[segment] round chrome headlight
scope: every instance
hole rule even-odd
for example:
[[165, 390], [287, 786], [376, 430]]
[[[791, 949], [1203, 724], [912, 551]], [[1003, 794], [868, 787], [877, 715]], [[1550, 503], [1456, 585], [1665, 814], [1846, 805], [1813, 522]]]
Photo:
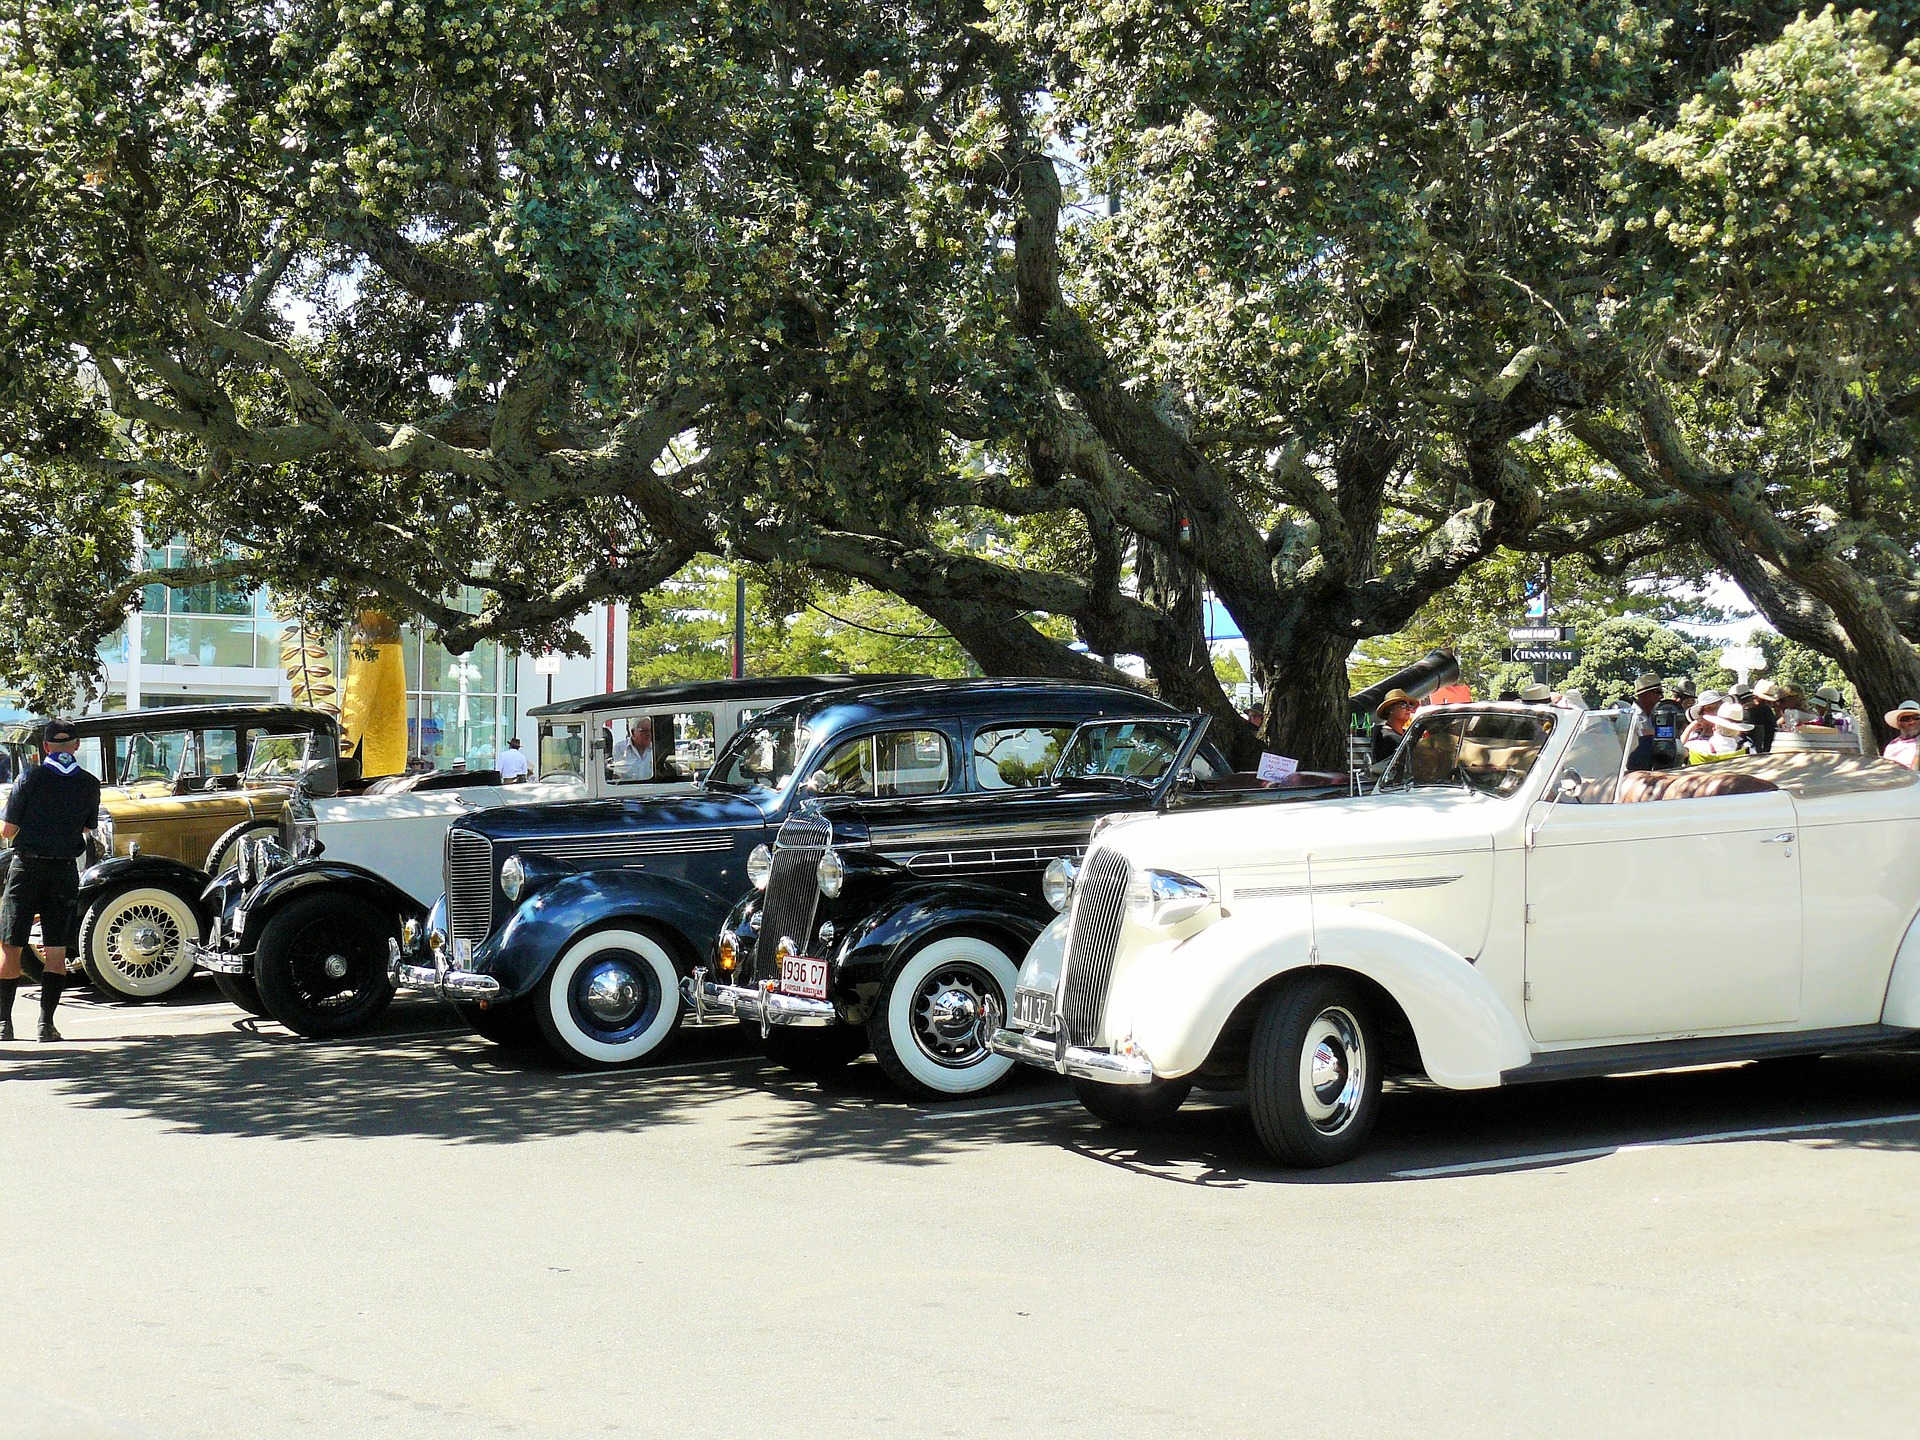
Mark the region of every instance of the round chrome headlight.
[[1043, 873], [1041, 885], [1043, 898], [1057, 912], [1064, 913], [1070, 905], [1079, 866], [1071, 858], [1061, 857], [1053, 860]]
[[746, 862], [746, 874], [753, 886], [759, 890], [765, 890], [771, 876], [773, 865], [773, 857], [771, 849], [766, 844], [760, 844], [753, 849]]
[[1136, 919], [1149, 926], [1168, 927], [1192, 918], [1214, 902], [1215, 897], [1209, 886], [1176, 872], [1145, 868], [1138, 874], [1129, 888], [1128, 904]]
[[403, 949], [411, 952], [415, 947], [418, 941], [421, 927], [418, 919], [410, 917], [403, 921], [401, 929], [401, 941]]
[[526, 882], [526, 873], [524, 863], [519, 855], [511, 855], [502, 863], [500, 877], [501, 889], [509, 900], [517, 902], [524, 890]]
[[821, 857], [816, 870], [817, 882], [820, 893], [827, 898], [837, 897], [843, 890], [846, 874], [846, 867], [834, 850], [828, 849]]

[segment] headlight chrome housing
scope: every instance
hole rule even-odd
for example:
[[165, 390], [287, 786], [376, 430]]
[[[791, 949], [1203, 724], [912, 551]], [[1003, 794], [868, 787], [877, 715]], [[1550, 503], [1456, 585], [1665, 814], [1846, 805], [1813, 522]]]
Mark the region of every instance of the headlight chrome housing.
[[739, 952], [739, 938], [731, 929], [723, 929], [719, 936], [716, 948], [716, 960], [721, 973], [731, 973], [736, 968]]
[[1129, 888], [1128, 905], [1137, 921], [1145, 925], [1162, 928], [1173, 926], [1192, 918], [1214, 903], [1216, 898], [1210, 887], [1190, 877], [1174, 872], [1150, 868], [1139, 871]]
[[410, 952], [414, 950], [420, 937], [421, 925], [418, 919], [410, 917], [403, 921], [401, 929], [401, 942], [403, 950]]
[[773, 869], [773, 857], [771, 849], [763, 843], [755, 847], [746, 860], [746, 874], [755, 889], [764, 891], [767, 887]]
[[817, 865], [816, 874], [818, 889], [823, 896], [830, 899], [839, 896], [843, 891], [846, 875], [846, 866], [835, 851], [829, 848], [822, 856]]
[[1070, 906], [1079, 869], [1078, 863], [1071, 858], [1061, 857], [1053, 860], [1043, 873], [1041, 884], [1043, 898], [1056, 912], [1065, 913]]
[[516, 854], [508, 857], [502, 864], [500, 874], [500, 883], [502, 891], [510, 901], [518, 902], [526, 887], [526, 869], [521, 857]]

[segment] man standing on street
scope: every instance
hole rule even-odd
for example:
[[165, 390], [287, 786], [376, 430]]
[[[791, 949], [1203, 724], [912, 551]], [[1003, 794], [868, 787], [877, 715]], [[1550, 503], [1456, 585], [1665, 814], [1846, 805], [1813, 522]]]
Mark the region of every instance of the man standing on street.
[[8, 798], [0, 835], [13, 845], [12, 863], [0, 899], [0, 1041], [13, 1040], [12, 1007], [22, 976], [22, 948], [28, 943], [36, 916], [40, 919], [45, 973], [41, 983], [39, 1041], [59, 1041], [53, 1018], [65, 980], [67, 951], [74, 945], [78, 919], [78, 858], [84, 853], [84, 835], [95, 826], [100, 806], [100, 782], [74, 758], [80, 738], [72, 722], [53, 718], [45, 725], [42, 740], [46, 758], [17, 783]]
[[526, 779], [530, 771], [529, 761], [521, 747], [521, 740], [516, 736], [509, 740], [507, 750], [500, 755], [497, 766], [503, 782], [510, 784]]

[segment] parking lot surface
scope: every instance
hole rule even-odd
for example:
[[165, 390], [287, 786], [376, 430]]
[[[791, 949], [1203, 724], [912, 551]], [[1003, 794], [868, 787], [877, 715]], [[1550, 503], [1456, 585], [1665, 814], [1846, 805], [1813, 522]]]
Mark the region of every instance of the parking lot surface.
[[651, 1069], [572, 1073], [487, 1045], [429, 1004], [396, 1004], [377, 1035], [316, 1045], [244, 1016], [196, 981], [168, 1005], [119, 1009], [77, 995], [60, 1013], [69, 1044], [0, 1046], [0, 1174], [13, 1215], [0, 1300], [10, 1354], [0, 1374], [2, 1440], [140, 1436], [683, 1436], [1276, 1435], [1911, 1436], [1920, 1378], [1920, 1056], [1856, 1057], [1461, 1095], [1414, 1087], [1389, 1095], [1370, 1155], [1333, 1172], [1287, 1173], [1265, 1160], [1236, 1101], [1204, 1097], [1144, 1139], [1105, 1130], [1038, 1071], [989, 1096], [926, 1105], [901, 1100], [869, 1061], [822, 1086], [764, 1065], [731, 1027], [690, 1034]]

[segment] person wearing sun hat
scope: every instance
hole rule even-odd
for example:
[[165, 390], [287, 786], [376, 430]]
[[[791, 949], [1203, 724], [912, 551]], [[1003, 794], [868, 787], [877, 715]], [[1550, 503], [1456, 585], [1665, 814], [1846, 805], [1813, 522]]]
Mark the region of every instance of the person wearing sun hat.
[[1752, 747], [1755, 753], [1766, 754], [1771, 752], [1779, 725], [1779, 702], [1778, 691], [1771, 681], [1763, 679], [1754, 683], [1742, 703], [1754, 728], [1751, 737]]
[[1664, 683], [1659, 675], [1643, 671], [1632, 683], [1633, 705], [1632, 715], [1635, 738], [1627, 763], [1628, 770], [1671, 769], [1680, 760], [1679, 733], [1685, 714], [1678, 705], [1666, 698]]
[[1920, 701], [1906, 699], [1884, 715], [1887, 725], [1897, 733], [1895, 737], [1882, 751], [1882, 757], [1911, 769], [1920, 769]]
[[1711, 735], [1690, 741], [1687, 746], [1689, 763], [1699, 763], [1751, 751], [1750, 734], [1754, 726], [1747, 720], [1744, 708], [1737, 701], [1727, 700], [1709, 718], [1714, 731]]
[[1389, 690], [1376, 707], [1376, 723], [1369, 734], [1372, 763], [1378, 765], [1392, 758], [1404, 737], [1408, 724], [1418, 708], [1418, 701], [1403, 689], [1397, 687]]
[[1815, 724], [1850, 733], [1854, 730], [1853, 721], [1843, 712], [1844, 697], [1836, 687], [1829, 685], [1821, 685], [1808, 697]]

